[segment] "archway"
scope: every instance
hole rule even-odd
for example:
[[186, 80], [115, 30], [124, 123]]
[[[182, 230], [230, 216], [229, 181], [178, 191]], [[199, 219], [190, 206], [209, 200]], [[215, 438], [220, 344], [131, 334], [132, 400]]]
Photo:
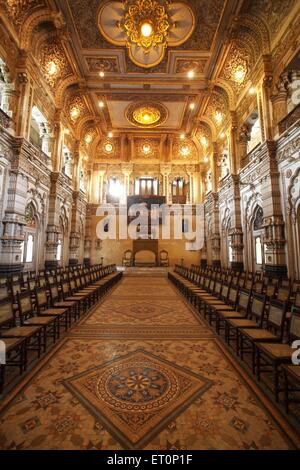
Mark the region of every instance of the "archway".
[[41, 253], [40, 240], [40, 223], [38, 215], [37, 210], [33, 202], [31, 202], [26, 206], [25, 213], [25, 217], [26, 225], [24, 229], [24, 241], [21, 246], [21, 259], [24, 265], [24, 271], [37, 271], [39, 267]]
[[231, 242], [229, 235], [229, 234], [231, 227], [231, 222], [230, 213], [229, 209], [226, 209], [222, 224], [221, 243], [221, 261], [222, 267], [230, 268], [232, 260], [232, 249], [230, 244]]
[[265, 261], [265, 254], [263, 238], [264, 238], [263, 219], [263, 210], [260, 206], [256, 206], [253, 215], [251, 226], [251, 232], [252, 244], [251, 242], [252, 254], [251, 258], [252, 260], [252, 268], [253, 272], [260, 271], [264, 271]]

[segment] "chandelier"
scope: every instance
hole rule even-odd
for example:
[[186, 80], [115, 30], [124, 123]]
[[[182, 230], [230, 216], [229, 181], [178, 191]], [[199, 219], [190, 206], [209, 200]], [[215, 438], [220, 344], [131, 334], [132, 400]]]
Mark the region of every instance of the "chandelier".
[[170, 25], [170, 19], [167, 12], [169, 2], [164, 2], [161, 4], [155, 0], [136, 0], [132, 2], [127, 2], [128, 6], [126, 12], [123, 26], [125, 29], [129, 42], [134, 43], [143, 48], [144, 52], [148, 53], [151, 47], [155, 47], [159, 44], [166, 46], [166, 41]]

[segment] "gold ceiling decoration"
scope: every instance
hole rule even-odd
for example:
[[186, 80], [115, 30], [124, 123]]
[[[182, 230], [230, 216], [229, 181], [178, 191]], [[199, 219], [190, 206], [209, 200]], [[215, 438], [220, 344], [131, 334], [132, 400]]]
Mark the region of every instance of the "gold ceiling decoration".
[[135, 103], [128, 106], [125, 112], [126, 119], [135, 126], [143, 128], [151, 128], [156, 127], [164, 123], [168, 117], [168, 112], [166, 108], [162, 104], [149, 102], [144, 103], [140, 102], [141, 103]]
[[163, 60], [166, 48], [179, 46], [188, 40], [195, 28], [195, 17], [192, 9], [186, 2], [180, 1], [158, 0], [128, 0], [124, 1], [108, 0], [100, 7], [98, 17], [98, 25], [101, 33], [107, 41], [117, 46], [126, 46], [131, 60], [137, 65], [144, 68], [148, 68], [156, 66]]
[[170, 20], [167, 12], [168, 10], [168, 2], [163, 2], [166, 4], [161, 6], [157, 0], [137, 0], [131, 4], [128, 2], [127, 10], [125, 16], [124, 27], [130, 42], [136, 44], [144, 49], [144, 52], [148, 53], [151, 47], [155, 47], [159, 44], [166, 45], [167, 35], [170, 28]]

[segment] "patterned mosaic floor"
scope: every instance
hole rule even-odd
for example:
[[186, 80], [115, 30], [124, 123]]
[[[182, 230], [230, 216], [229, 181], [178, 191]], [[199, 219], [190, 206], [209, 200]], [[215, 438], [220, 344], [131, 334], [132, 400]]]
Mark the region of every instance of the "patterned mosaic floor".
[[3, 402], [0, 418], [0, 449], [142, 449], [290, 449], [299, 448], [299, 437], [260, 391], [213, 334], [164, 278], [124, 278], [109, 296], [46, 357]]

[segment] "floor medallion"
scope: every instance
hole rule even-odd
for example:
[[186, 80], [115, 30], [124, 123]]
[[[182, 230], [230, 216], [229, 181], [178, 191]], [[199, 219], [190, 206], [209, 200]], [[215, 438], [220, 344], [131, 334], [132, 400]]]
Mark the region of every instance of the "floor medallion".
[[126, 448], [133, 449], [143, 447], [172, 420], [173, 420], [197, 398], [205, 392], [211, 385], [211, 381], [186, 369], [177, 366], [163, 359], [143, 350], [136, 350], [134, 352], [84, 372], [65, 381], [65, 386], [79, 399], [82, 404], [106, 426], [109, 432]]

